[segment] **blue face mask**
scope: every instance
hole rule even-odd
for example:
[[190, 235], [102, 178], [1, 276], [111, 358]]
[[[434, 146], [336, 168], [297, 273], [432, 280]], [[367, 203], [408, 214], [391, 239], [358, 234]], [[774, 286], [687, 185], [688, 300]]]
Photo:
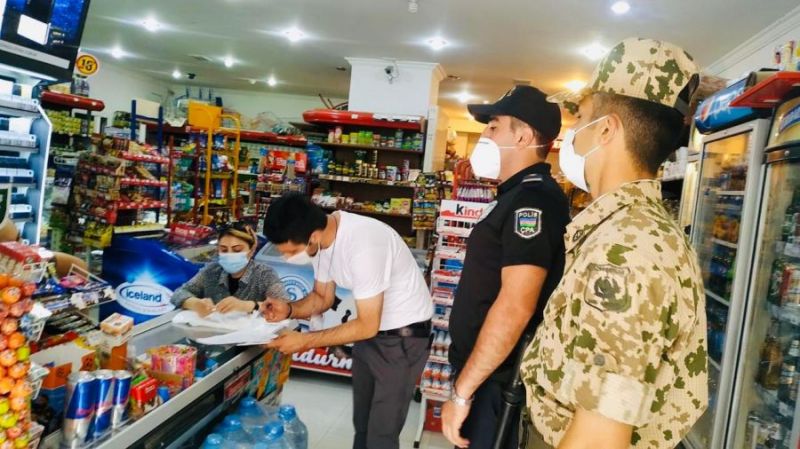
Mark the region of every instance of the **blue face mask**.
[[247, 265], [249, 261], [248, 252], [234, 252], [232, 253], [220, 253], [219, 256], [218, 262], [225, 271], [230, 274], [234, 274], [243, 270]]

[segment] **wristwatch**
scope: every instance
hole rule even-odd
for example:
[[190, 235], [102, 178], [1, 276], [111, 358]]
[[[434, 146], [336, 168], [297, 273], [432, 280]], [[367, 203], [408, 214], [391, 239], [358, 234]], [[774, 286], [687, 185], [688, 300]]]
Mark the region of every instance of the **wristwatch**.
[[467, 399], [460, 396], [459, 397], [454, 384], [451, 392], [450, 401], [456, 405], [462, 407], [470, 406], [473, 403], [474, 397]]
[[258, 311], [260, 307], [260, 305], [258, 301], [252, 300], [254, 301], [250, 301], [254, 304], [254, 308], [253, 311]]

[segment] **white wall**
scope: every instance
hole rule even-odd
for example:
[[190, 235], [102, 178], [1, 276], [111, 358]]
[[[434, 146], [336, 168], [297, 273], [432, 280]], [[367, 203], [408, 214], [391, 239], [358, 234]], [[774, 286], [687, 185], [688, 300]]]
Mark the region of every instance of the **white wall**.
[[351, 66], [351, 75], [349, 95], [350, 109], [354, 111], [365, 111], [378, 113], [428, 116], [429, 108], [437, 103], [440, 81], [445, 77], [445, 73], [439, 64], [408, 61], [396, 61], [395, 67], [399, 75], [390, 83], [384, 70], [394, 62], [383, 59], [359, 58], [346, 58]]
[[[224, 107], [233, 109], [246, 117], [252, 118], [262, 112], [273, 113], [280, 119], [284, 121], [302, 121], [302, 113], [307, 110], [325, 107], [319, 97], [268, 92], [248, 91], [225, 89], [214, 89], [213, 96], [222, 97]], [[185, 85], [171, 85], [171, 89], [179, 96], [185, 93]], [[334, 105], [346, 100], [335, 98], [331, 98]], [[192, 88], [193, 92], [197, 92], [197, 88]]]
[[111, 117], [116, 110], [131, 111], [131, 99], [138, 98], [160, 102], [164, 97], [167, 91], [167, 85], [155, 79], [131, 73], [116, 66], [101, 62], [100, 71], [89, 79], [91, 97], [104, 101], [106, 108], [99, 115], [107, 117]]
[[740, 79], [750, 72], [763, 67], [773, 67], [773, 55], [775, 47], [785, 43], [790, 40], [800, 41], [800, 6], [799, 6], [774, 23], [743, 43], [732, 51], [709, 66], [705, 71], [710, 74], [733, 80]]

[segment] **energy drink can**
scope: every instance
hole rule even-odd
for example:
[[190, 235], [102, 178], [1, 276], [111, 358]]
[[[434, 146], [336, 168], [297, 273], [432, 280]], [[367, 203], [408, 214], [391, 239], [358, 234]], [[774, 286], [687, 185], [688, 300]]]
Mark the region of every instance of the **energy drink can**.
[[96, 409], [93, 421], [92, 430], [92, 436], [96, 438], [106, 434], [112, 427], [113, 396], [115, 388], [115, 379], [112, 370], [99, 370], [94, 372], [96, 380]]
[[63, 429], [62, 447], [69, 449], [82, 447], [87, 439], [96, 408], [97, 386], [96, 377], [91, 373], [83, 371], [69, 374], [66, 388], [65, 407]]
[[128, 404], [130, 397], [130, 393], [132, 381], [132, 374], [128, 371], [121, 370], [113, 372], [115, 380], [114, 390], [112, 400], [112, 429], [116, 429], [122, 426], [128, 420]]

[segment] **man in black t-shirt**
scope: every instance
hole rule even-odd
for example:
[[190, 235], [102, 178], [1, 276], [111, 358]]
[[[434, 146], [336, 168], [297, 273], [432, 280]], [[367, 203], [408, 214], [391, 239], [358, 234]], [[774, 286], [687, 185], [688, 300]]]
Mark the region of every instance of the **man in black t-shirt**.
[[[503, 402], [503, 391], [513, 377], [514, 364], [521, 349], [520, 339], [524, 332], [533, 330], [541, 321], [545, 303], [561, 278], [564, 268], [564, 233], [569, 220], [568, 200], [550, 174], [550, 165], [544, 162], [561, 127], [560, 109], [547, 101], [544, 93], [530, 86], [518, 86], [492, 105], [470, 105], [469, 110], [477, 120], [488, 124], [470, 159], [472, 171], [479, 177], [499, 179], [498, 198], [485, 211], [468, 240], [464, 267], [450, 318], [451, 345], [448, 356], [456, 374], [450, 402], [445, 403], [442, 413], [443, 433], [454, 445], [474, 449], [488, 449], [492, 447]], [[505, 447], [516, 448], [518, 443], [517, 429], [518, 411]]]

